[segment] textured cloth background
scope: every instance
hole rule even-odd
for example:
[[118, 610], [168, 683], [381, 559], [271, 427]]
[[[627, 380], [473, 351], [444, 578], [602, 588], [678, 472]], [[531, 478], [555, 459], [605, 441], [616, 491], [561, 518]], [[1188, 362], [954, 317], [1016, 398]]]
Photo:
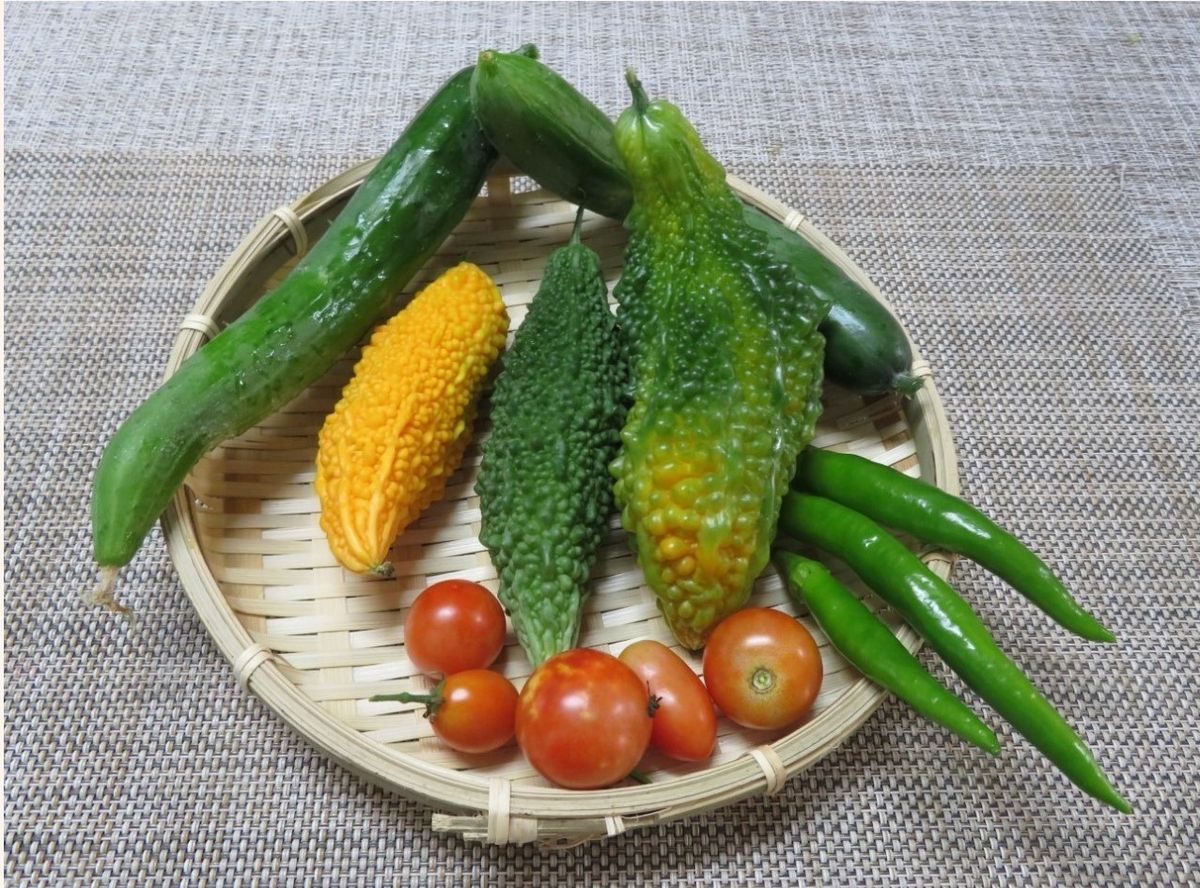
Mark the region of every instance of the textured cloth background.
[[[5, 848], [11, 884], [492, 883], [682, 884], [910, 883], [1185, 883], [1200, 867], [1198, 673], [1200, 522], [1194, 489], [1200, 473], [1200, 157], [1200, 15], [1190, 6], [523, 5], [6, 5], [5, 10]], [[988, 761], [890, 701], [847, 744], [774, 796], [561, 854], [474, 846], [430, 833], [427, 809], [375, 789], [317, 754], [238, 687], [184, 597], [156, 530], [124, 579], [126, 593], [145, 616], [137, 632], [78, 603], [91, 581], [87, 485], [105, 439], [157, 381], [177, 324], [209, 277], [259, 216], [385, 147], [438, 83], [485, 45], [511, 47], [525, 40], [610, 113], [622, 106], [621, 66], [634, 63], [651, 91], [679, 102], [731, 170], [799, 208], [846, 248], [891, 299], [934, 369], [956, 438], [966, 495], [1021, 534], [1122, 638], [1118, 647], [1090, 646], [1059, 631], [998, 581], [966, 564], [955, 579], [1009, 650], [1081, 731], [1137, 810], [1123, 819], [1089, 802], [1007, 729], [1002, 758]]]

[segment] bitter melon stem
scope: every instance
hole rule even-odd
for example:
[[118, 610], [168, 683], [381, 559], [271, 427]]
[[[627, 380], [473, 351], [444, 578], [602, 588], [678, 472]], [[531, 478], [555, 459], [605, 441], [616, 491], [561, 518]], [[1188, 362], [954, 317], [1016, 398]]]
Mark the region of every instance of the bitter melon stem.
[[633, 100], [633, 104], [639, 115], [642, 114], [647, 110], [649, 103], [648, 97], [633, 68], [626, 68], [626, 80], [632, 94]]
[[584, 212], [584, 208], [581, 204], [578, 208], [571, 236], [569, 241], [569, 245], [579, 245], [581, 242], [581, 228]]

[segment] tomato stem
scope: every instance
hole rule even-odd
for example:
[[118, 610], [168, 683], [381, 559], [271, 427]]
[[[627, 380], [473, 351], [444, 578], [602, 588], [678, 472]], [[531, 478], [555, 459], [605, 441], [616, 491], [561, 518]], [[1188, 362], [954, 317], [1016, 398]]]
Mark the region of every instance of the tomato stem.
[[757, 693], [765, 693], [771, 690], [776, 684], [776, 677], [773, 671], [763, 666], [758, 666], [751, 675], [749, 681], [751, 689]]
[[628, 774], [628, 779], [641, 784], [648, 784], [652, 783], [651, 779], [643, 773], [635, 769]]
[[[647, 709], [648, 714], [652, 719], [661, 705], [661, 698], [653, 693], [649, 694]], [[649, 691], [649, 685], [647, 682], [647, 688]]]
[[423, 694], [404, 692], [394, 694], [374, 695], [368, 699], [373, 702], [425, 703], [424, 717], [428, 719], [433, 717], [443, 700], [443, 691], [446, 679], [442, 679], [429, 693]]

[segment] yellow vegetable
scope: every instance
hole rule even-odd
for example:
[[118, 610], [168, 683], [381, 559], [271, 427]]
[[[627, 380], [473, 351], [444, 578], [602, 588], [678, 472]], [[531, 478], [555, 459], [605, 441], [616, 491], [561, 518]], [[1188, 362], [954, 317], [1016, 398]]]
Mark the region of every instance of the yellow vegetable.
[[444, 274], [418, 294], [406, 308], [374, 332], [333, 412], [328, 416], [320, 432], [315, 486], [322, 506], [321, 523], [335, 557], [345, 568], [359, 573], [392, 574], [386, 555], [397, 536], [443, 493], [446, 481], [458, 467], [471, 434], [479, 393], [490, 369], [503, 349], [509, 320], [498, 289], [487, 275], [471, 263], [462, 263]]

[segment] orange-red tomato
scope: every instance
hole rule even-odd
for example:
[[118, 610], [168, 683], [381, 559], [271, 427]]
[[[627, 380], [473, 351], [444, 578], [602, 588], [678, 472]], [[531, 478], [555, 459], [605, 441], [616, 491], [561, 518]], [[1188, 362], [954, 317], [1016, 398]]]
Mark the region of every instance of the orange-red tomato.
[[586, 789], [604, 787], [627, 777], [648, 748], [652, 727], [648, 692], [642, 680], [620, 660], [606, 653], [588, 649], [573, 649], [547, 659], [528, 680], [520, 695], [516, 719], [516, 740], [530, 762], [545, 778], [568, 788]]
[[736, 612], [722, 621], [710, 635], [703, 658], [705, 684], [713, 700], [730, 719], [744, 726], [759, 729], [781, 728], [795, 723], [810, 709], [818, 694], [824, 676], [819, 650], [812, 636], [800, 622], [784, 613], [766, 608], [752, 608]]
[[513, 737], [518, 694], [511, 682], [501, 674], [485, 669], [474, 669], [455, 673], [444, 680], [435, 694], [430, 721], [436, 735], [454, 749], [472, 753], [487, 752], [501, 747]]
[[667, 646], [652, 640], [643, 640], [630, 645], [621, 652], [620, 659], [640, 677], [655, 700], [651, 746], [668, 756], [685, 761], [701, 761], [710, 757], [715, 744], [717, 720], [712, 701], [702, 682], [687, 664]]
[[430, 586], [417, 597], [405, 620], [405, 647], [408, 658], [424, 673], [449, 675], [466, 670], [486, 668], [494, 662], [503, 648], [506, 630], [504, 610], [496, 598], [486, 587], [463, 580], [446, 580]]

